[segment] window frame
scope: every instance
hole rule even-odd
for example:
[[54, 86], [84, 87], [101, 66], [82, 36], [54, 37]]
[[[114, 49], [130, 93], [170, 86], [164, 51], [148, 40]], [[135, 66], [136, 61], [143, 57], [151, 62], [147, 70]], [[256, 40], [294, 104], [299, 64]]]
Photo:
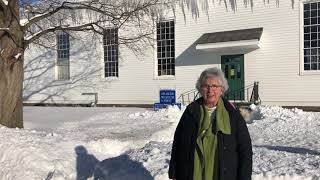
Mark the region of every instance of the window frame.
[[[155, 50], [154, 75], [155, 79], [175, 79], [176, 73], [176, 65], [175, 61], [176, 47], [176, 31], [175, 33], [176, 27], [175, 29], [176, 24], [175, 20], [172, 18], [167, 18], [169, 19], [165, 19], [155, 20], [155, 32], [156, 32], [154, 36], [155, 38]], [[163, 68], [164, 66], [168, 67], [163, 70], [167, 72], [164, 74], [160, 74], [161, 70], [158, 68], [162, 66]], [[168, 23], [169, 27], [165, 25], [161, 30], [161, 23]], [[164, 34], [162, 34], [162, 29], [164, 29]], [[160, 53], [159, 50], [160, 47], [161, 49]], [[160, 44], [162, 45], [159, 47], [159, 43]], [[160, 25], [160, 29], [158, 29], [159, 27]], [[161, 37], [163, 36], [164, 38]]]
[[[119, 31], [118, 27], [110, 27], [105, 30], [103, 34], [103, 65], [104, 69], [103, 70], [103, 77], [109, 79], [115, 78], [119, 78]], [[107, 64], [111, 65], [112, 66], [107, 66]], [[109, 69], [108, 71], [106, 70]]]
[[[305, 70], [304, 65], [305, 67], [305, 45], [304, 47], [305, 39], [305, 35], [304, 31], [305, 27], [304, 22], [305, 18], [304, 9], [304, 5], [307, 4], [318, 3], [318, 5], [317, 9], [318, 13], [317, 17], [318, 19], [317, 26], [320, 27], [320, 1], [308, 0], [304, 0], [299, 3], [300, 7], [299, 9], [300, 11], [300, 55], [300, 60], [299, 75], [320, 75], [320, 45], [318, 42], [318, 46], [313, 49], [318, 49], [318, 52], [316, 57], [318, 58], [318, 69], [316, 70], [310, 70]], [[320, 29], [317, 30], [318, 36], [317, 41], [319, 41], [320, 43]], [[312, 47], [309, 48], [310, 52], [311, 52]], [[311, 10], [310, 12], [310, 19], [311, 17]], [[313, 25], [309, 25], [310, 28]], [[311, 53], [309, 57], [311, 58]], [[311, 44], [311, 40], [310, 38], [310, 42]]]
[[[55, 72], [55, 79], [58, 81], [66, 81], [70, 80], [70, 37], [69, 33], [62, 31], [56, 33], [56, 53]], [[65, 74], [62, 75], [61, 73], [62, 71], [62, 67], [65, 67], [66, 71]], [[66, 39], [64, 39], [61, 37], [66, 37]]]

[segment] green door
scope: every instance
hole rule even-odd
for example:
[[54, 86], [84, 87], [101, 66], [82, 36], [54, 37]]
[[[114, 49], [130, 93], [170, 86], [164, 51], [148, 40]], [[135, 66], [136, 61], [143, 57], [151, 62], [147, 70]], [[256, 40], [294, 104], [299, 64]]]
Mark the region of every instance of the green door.
[[244, 55], [242, 54], [240, 55], [229, 55], [221, 56], [221, 67], [224, 73], [229, 85], [229, 90], [225, 93], [225, 97], [230, 100], [244, 100]]

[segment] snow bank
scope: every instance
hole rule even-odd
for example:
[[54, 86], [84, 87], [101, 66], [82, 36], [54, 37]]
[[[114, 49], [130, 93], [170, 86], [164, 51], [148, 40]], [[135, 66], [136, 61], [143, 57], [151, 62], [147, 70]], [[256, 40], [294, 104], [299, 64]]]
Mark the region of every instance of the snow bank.
[[[139, 108], [80, 108], [24, 107], [26, 129], [16, 129], [0, 128], [0, 138], [4, 140], [0, 142], [0, 179], [12, 180], [33, 179], [75, 179], [80, 176], [88, 179], [101, 176], [110, 179], [124, 180], [131, 179], [145, 179], [166, 180], [174, 131], [184, 110], [173, 107], [155, 112], [151, 110]], [[313, 180], [320, 179], [320, 113], [307, 112], [297, 109], [285, 109], [273, 106], [255, 106], [253, 112], [260, 118], [254, 118], [251, 124], [247, 124], [251, 135], [253, 147], [253, 180]]]
[[170, 126], [165, 129], [159, 131], [154, 133], [151, 138], [151, 141], [168, 142], [172, 141], [175, 130], [185, 108], [184, 106], [181, 111], [177, 106], [169, 106], [166, 110], [162, 110], [158, 112], [162, 114], [168, 119], [168, 121], [171, 123]]
[[299, 176], [295, 175], [297, 176], [285, 175], [281, 176], [271, 175], [255, 175], [251, 178], [254, 180], [317, 180], [320, 178], [316, 176], [305, 177], [303, 176]]

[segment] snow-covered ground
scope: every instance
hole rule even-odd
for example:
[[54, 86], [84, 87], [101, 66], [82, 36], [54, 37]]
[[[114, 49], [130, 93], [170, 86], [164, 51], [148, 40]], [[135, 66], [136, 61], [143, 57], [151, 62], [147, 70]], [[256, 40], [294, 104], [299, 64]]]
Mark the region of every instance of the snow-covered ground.
[[[8, 180], [79, 179], [90, 179], [102, 177], [109, 180], [166, 180], [173, 134], [176, 126], [183, 111], [173, 107], [168, 109], [155, 112], [149, 109], [137, 108], [112, 108], [56, 107], [24, 107], [25, 129], [16, 129], [0, 128], [0, 179]], [[304, 112], [298, 109], [285, 109], [278, 107], [257, 107], [253, 114], [251, 123], [247, 124], [252, 138], [254, 155], [253, 180], [315, 180], [320, 179], [320, 113]]]

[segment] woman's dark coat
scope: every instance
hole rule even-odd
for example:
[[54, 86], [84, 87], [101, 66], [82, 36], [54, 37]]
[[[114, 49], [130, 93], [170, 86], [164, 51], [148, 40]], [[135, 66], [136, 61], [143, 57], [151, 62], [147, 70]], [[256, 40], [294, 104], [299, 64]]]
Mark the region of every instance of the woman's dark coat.
[[[224, 100], [224, 104], [226, 109], [229, 113], [231, 129], [231, 135], [226, 135], [219, 131], [218, 134], [218, 159], [219, 165], [218, 169], [219, 175], [219, 180], [251, 180], [252, 168], [252, 148], [250, 136], [245, 122], [239, 111], [234, 108], [228, 101]], [[169, 177], [170, 179], [174, 178], [178, 180], [193, 180], [194, 162], [194, 154], [199, 126], [200, 120], [200, 108], [203, 103], [203, 99], [200, 98], [188, 106], [182, 116], [175, 132], [172, 148], [169, 172]], [[214, 121], [212, 130], [215, 131], [215, 123]]]

